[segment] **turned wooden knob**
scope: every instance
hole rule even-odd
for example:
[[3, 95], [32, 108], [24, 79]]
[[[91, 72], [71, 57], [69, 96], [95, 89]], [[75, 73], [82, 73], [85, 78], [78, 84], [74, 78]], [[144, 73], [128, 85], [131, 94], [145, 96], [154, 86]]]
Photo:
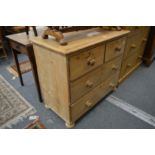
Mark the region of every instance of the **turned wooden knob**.
[[132, 43], [131, 48], [136, 48], [136, 46], [137, 45], [133, 44]]
[[91, 88], [93, 87], [93, 82], [92, 82], [88, 80], [86, 83], [86, 87]]
[[94, 66], [96, 62], [95, 59], [88, 59], [87, 65], [88, 64], [90, 66]]
[[113, 66], [112, 69], [112, 70], [117, 71], [118, 69], [118, 67], [117, 66]]
[[145, 37], [142, 41], [145, 43], [146, 41], [147, 43], [147, 39]]
[[114, 89], [115, 87], [116, 86], [112, 83], [109, 84], [110, 88]]
[[132, 65], [131, 64], [127, 64], [127, 67], [131, 67]]
[[121, 47], [116, 47], [115, 50], [116, 52], [120, 52], [121, 51]]
[[138, 59], [142, 59], [142, 56], [138, 56]]
[[88, 101], [84, 104], [88, 107], [92, 107], [92, 102]]

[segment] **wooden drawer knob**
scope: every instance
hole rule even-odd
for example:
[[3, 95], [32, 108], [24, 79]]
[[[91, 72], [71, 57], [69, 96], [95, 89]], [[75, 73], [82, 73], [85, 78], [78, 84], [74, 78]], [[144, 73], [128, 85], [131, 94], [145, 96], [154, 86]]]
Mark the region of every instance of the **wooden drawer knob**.
[[115, 50], [116, 52], [120, 52], [121, 51], [121, 47], [116, 47]]
[[145, 37], [142, 41], [144, 42], [142, 43], [146, 43], [147, 41], [147, 39]]
[[142, 59], [142, 56], [138, 56], [138, 59]]
[[90, 66], [94, 66], [96, 62], [95, 59], [88, 59], [87, 64]]
[[133, 44], [132, 43], [131, 48], [136, 48], [136, 46], [137, 45]]
[[115, 85], [112, 83], [109, 84], [110, 88], [115, 89]]
[[118, 69], [118, 67], [114, 65], [113, 67], [112, 65], [112, 70], [117, 71]]
[[131, 64], [127, 64], [127, 67], [131, 67], [132, 65]]
[[93, 104], [91, 103], [93, 102], [88, 101], [85, 103], [86, 106], [90, 108], [90, 106], [91, 108]]
[[91, 88], [93, 87], [93, 82], [92, 82], [88, 80], [86, 83], [86, 87]]

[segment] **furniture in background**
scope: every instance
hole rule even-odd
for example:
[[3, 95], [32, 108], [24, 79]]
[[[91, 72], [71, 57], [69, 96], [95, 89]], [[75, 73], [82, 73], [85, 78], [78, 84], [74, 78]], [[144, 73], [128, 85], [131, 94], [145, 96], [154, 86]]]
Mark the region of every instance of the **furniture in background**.
[[51, 109], [55, 112], [66, 122], [66, 126], [70, 128], [74, 126], [76, 120], [77, 120], [84, 114], [100, 101], [107, 94], [115, 89], [118, 81], [122, 59], [126, 42], [126, 36], [130, 32], [126, 30], [118, 31], [106, 31], [102, 29], [97, 28], [95, 29], [91, 29], [84, 31], [80, 31], [76, 33], [71, 33], [65, 36], [69, 44], [65, 46], [61, 46], [58, 42], [51, 38], [47, 40], [37, 37], [31, 39], [33, 46], [37, 64], [40, 84], [45, 104], [46, 107]]
[[4, 44], [4, 30], [2, 26], [0, 26], [0, 58], [7, 58], [7, 54]]
[[149, 35], [145, 50], [143, 60], [144, 64], [148, 66], [151, 64], [155, 57], [155, 26], [151, 26]]
[[125, 51], [123, 56], [123, 60], [122, 64], [121, 69], [119, 80], [119, 84], [120, 83], [126, 79], [132, 72], [138, 68], [143, 61], [143, 56], [145, 47], [147, 42], [149, 31], [150, 28], [148, 27], [128, 26], [130, 27], [123, 27], [123, 29], [126, 29], [132, 31], [128, 34], [127, 41], [125, 48]]
[[[18, 54], [26, 54], [28, 57], [30, 61], [35, 82], [39, 98], [40, 102], [42, 102], [42, 98], [41, 93], [39, 82], [37, 70], [36, 62], [34, 54], [33, 47], [29, 39], [34, 36], [33, 32], [29, 32], [29, 35], [28, 35], [24, 32], [22, 33], [14, 34], [6, 36], [9, 42], [10, 47], [13, 53], [15, 63], [18, 73], [21, 85], [23, 86], [24, 85], [22, 76], [21, 71], [19, 65]], [[43, 31], [44, 30], [40, 30], [38, 33], [41, 35]]]
[[35, 36], [39, 36], [38, 35], [37, 31], [36, 26], [25, 26], [25, 30], [27, 35], [29, 35], [30, 27], [32, 27], [33, 31]]
[[5, 30], [5, 33], [6, 35], [18, 33], [25, 32], [25, 26], [4, 26]]

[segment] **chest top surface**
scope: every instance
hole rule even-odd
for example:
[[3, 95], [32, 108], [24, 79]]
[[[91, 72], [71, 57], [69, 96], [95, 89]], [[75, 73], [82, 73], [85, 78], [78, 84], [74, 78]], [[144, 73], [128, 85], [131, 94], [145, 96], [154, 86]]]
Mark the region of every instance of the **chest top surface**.
[[46, 48], [54, 52], [65, 55], [74, 53], [75, 52], [88, 47], [91, 46], [108, 41], [127, 35], [130, 31], [126, 30], [116, 31], [112, 31], [104, 30], [100, 28], [96, 28], [92, 29], [83, 31], [73, 32], [64, 34], [65, 40], [68, 44], [64, 46], [60, 45], [53, 37], [49, 37], [49, 39], [43, 39], [40, 37], [33, 37], [29, 39], [33, 42], [33, 43], [45, 48]]

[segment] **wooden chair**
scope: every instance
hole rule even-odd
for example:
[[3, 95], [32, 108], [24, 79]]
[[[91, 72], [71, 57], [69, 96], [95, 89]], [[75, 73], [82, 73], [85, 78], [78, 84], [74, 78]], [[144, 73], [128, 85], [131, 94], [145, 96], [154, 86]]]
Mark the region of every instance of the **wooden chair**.
[[[36, 26], [31, 26], [33, 29], [34, 35], [37, 36], [38, 36], [37, 29], [36, 31]], [[29, 35], [29, 32], [30, 26], [25, 26], [25, 30], [27, 35]]]
[[5, 49], [4, 42], [4, 30], [2, 26], [0, 26], [0, 58], [7, 58], [7, 53]]

